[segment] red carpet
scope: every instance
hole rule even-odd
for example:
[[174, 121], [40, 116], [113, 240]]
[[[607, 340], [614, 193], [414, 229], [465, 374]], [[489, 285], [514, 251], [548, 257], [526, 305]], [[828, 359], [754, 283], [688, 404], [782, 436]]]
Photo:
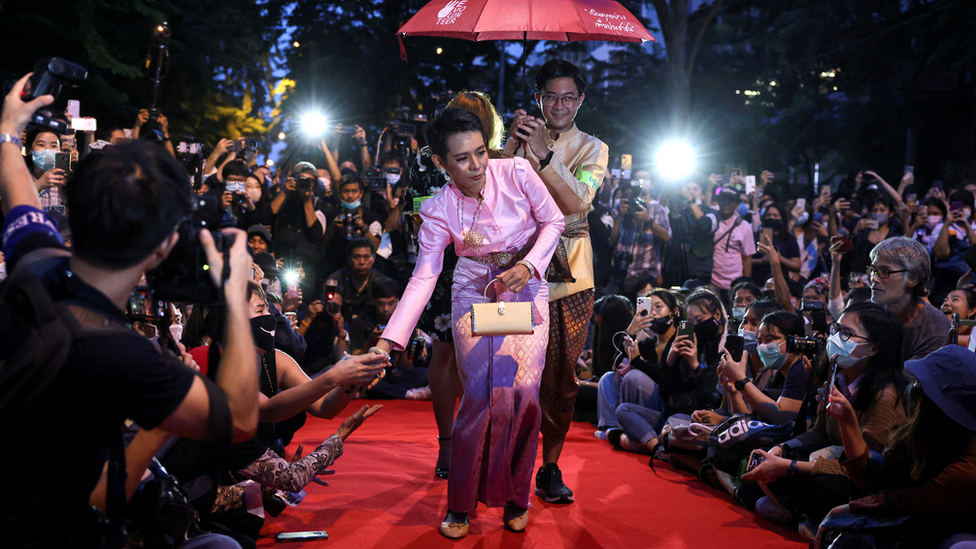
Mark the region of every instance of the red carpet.
[[[593, 438], [590, 424], [573, 423], [560, 463], [566, 484], [575, 491], [576, 502], [568, 505], [550, 505], [533, 496], [529, 527], [522, 535], [502, 530], [501, 510], [482, 507], [473, 515], [469, 537], [457, 542], [441, 537], [436, 529], [445, 513], [447, 481], [434, 478], [433, 467], [437, 452], [436, 432], [430, 402], [384, 401], [385, 407], [349, 437], [343, 455], [334, 465], [335, 475], [322, 476], [331, 486], [309, 484], [305, 501], [266, 522], [258, 547], [276, 546], [274, 534], [284, 531], [327, 530], [329, 540], [279, 543], [285, 547], [351, 548], [475, 548], [522, 547], [535, 549], [624, 547], [629, 548], [759, 548], [806, 547], [797, 534], [772, 524], [734, 504], [729, 496], [706, 486], [694, 476], [659, 462], [656, 475], [647, 467], [648, 457], [612, 450], [607, 443]], [[300, 441], [309, 450], [335, 431], [346, 413], [332, 422], [310, 417], [288, 450], [290, 454]], [[364, 404], [358, 400], [347, 411]]]

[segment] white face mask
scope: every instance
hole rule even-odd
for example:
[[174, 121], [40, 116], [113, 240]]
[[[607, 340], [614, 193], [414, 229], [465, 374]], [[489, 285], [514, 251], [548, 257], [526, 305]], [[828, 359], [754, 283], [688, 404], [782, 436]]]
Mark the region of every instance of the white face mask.
[[184, 328], [182, 324], [178, 323], [174, 323], [169, 326], [170, 331], [173, 338], [176, 342], [181, 342], [183, 332]]

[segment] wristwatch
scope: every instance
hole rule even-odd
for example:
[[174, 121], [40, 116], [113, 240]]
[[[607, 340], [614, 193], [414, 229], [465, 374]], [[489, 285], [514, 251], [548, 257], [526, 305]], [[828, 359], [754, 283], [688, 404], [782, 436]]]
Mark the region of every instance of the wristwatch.
[[544, 158], [539, 161], [538, 171], [541, 171], [549, 165], [553, 157], [554, 151], [550, 150], [548, 154]]
[[733, 385], [736, 390], [737, 391], [741, 392], [745, 389], [746, 384], [751, 382], [751, 380], [747, 379], [742, 379], [737, 381], [733, 383]]

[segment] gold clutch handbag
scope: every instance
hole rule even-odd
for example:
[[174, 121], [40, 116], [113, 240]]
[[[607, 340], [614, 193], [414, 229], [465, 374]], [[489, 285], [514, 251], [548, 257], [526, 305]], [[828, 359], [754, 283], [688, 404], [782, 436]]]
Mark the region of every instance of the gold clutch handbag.
[[488, 336], [529, 335], [534, 334], [534, 314], [532, 302], [519, 302], [517, 294], [515, 302], [488, 302], [487, 291], [496, 278], [489, 282], [484, 291], [485, 303], [471, 305], [472, 335], [477, 337]]

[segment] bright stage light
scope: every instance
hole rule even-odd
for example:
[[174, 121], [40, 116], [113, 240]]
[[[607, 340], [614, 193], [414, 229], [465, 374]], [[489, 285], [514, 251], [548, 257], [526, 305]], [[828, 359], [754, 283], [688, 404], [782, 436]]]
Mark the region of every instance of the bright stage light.
[[668, 179], [679, 179], [692, 173], [694, 169], [695, 154], [691, 146], [683, 142], [675, 141], [664, 144], [659, 150], [656, 157], [657, 169], [662, 176]]
[[311, 137], [317, 137], [322, 135], [327, 132], [328, 121], [325, 115], [320, 112], [312, 111], [303, 115], [300, 122], [303, 133]]

